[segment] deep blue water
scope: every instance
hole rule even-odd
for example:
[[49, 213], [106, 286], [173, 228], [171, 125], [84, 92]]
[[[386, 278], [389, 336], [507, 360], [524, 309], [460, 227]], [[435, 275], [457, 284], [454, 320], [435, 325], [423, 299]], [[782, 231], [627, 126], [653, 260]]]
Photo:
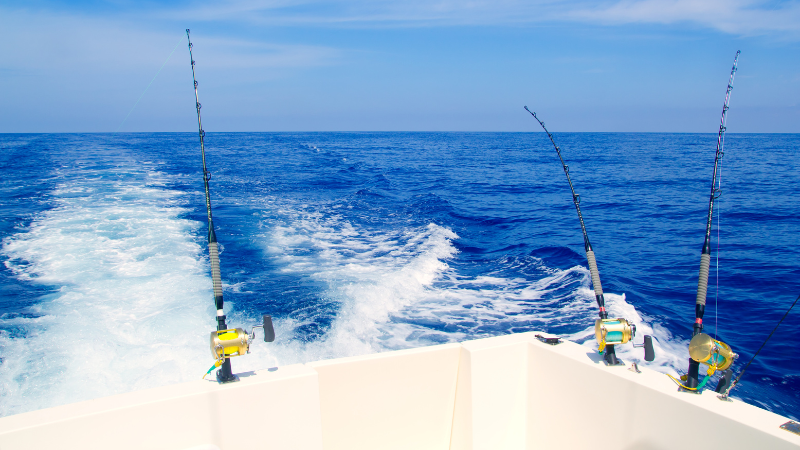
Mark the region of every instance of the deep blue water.
[[[273, 345], [254, 345], [252, 354], [233, 361], [237, 371], [312, 360], [427, 345], [530, 330], [545, 330], [592, 346], [595, 310], [578, 221], [558, 158], [543, 133], [208, 133], [206, 141], [215, 221], [222, 248], [222, 271], [230, 325], [251, 327], [262, 312], [275, 316], [278, 339]], [[205, 340], [215, 324], [205, 243], [205, 212], [198, 142], [196, 133], [140, 133], [132, 134], [86, 134], [0, 135], [0, 260], [0, 416], [200, 377], [212, 362]], [[578, 192], [612, 316], [625, 316], [656, 337], [658, 358], [647, 366], [669, 373], [685, 370], [716, 139], [714, 134], [556, 133]], [[722, 194], [715, 230], [712, 273], [705, 327], [742, 354], [735, 367], [740, 370], [800, 292], [800, 218], [796, 193], [800, 191], [800, 134], [728, 135], [722, 166]], [[735, 388], [734, 396], [795, 419], [800, 415], [800, 311], [793, 311]], [[619, 353], [625, 360], [641, 362], [641, 354], [628, 346]]]

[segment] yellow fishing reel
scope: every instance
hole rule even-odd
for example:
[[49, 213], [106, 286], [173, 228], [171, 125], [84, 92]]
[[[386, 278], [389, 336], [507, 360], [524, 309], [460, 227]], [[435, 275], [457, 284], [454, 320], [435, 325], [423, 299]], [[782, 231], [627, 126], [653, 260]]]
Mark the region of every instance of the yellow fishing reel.
[[210, 332], [210, 342], [212, 355], [216, 361], [236, 356], [240, 356], [249, 353], [250, 335], [241, 328], [237, 328], [228, 330], [214, 331]]
[[652, 338], [649, 334], [644, 336], [644, 341], [641, 345], [633, 342], [636, 332], [636, 326], [623, 318], [616, 318], [614, 319], [597, 319], [595, 323], [595, 336], [598, 343], [598, 351], [603, 352], [608, 345], [619, 345], [631, 342], [634, 347], [644, 347], [645, 351], [645, 361], [653, 361], [655, 356], [652, 342]]
[[214, 331], [210, 332], [210, 348], [212, 356], [215, 360], [214, 364], [206, 373], [203, 378], [216, 368], [221, 366], [224, 363], [225, 359], [244, 355], [249, 353], [251, 343], [255, 338], [255, 328], [262, 328], [264, 331], [264, 342], [273, 342], [275, 338], [275, 334], [270, 315], [264, 315], [262, 324], [254, 326], [249, 334], [243, 328], [237, 328]]
[[716, 370], [724, 371], [730, 367], [738, 356], [737, 354], [733, 352], [730, 346], [720, 341], [714, 339], [704, 333], [699, 333], [690, 340], [689, 349], [690, 357], [695, 361], [709, 366], [707, 372], [709, 376], [714, 374]]
[[595, 334], [599, 347], [600, 353], [604, 350], [606, 345], [613, 345], [624, 344], [630, 341], [635, 334], [635, 326], [629, 323], [626, 319], [620, 318], [614, 319], [597, 319], [595, 325]]

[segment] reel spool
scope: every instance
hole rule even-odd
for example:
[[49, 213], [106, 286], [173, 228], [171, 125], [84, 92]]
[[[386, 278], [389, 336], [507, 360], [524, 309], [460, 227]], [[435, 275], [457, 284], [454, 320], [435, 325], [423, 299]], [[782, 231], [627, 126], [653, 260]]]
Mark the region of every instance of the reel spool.
[[214, 331], [210, 332], [210, 348], [212, 355], [216, 362], [215, 365], [217, 367], [227, 358], [244, 355], [249, 353], [250, 345], [255, 338], [255, 328], [262, 328], [264, 332], [264, 342], [273, 342], [275, 338], [274, 328], [272, 324], [271, 316], [265, 314], [262, 318], [262, 324], [254, 326], [250, 333], [241, 328], [228, 329], [224, 330]]
[[603, 351], [606, 345], [615, 345], [624, 344], [630, 341], [635, 336], [635, 325], [629, 323], [626, 319], [620, 318], [614, 319], [597, 319], [595, 325], [595, 333], [596, 339], [599, 345], [599, 351]]
[[230, 329], [218, 331], [212, 331], [210, 334], [210, 344], [212, 355], [216, 360], [220, 360], [236, 356], [240, 356], [249, 353], [250, 335], [241, 328]]
[[641, 345], [633, 342], [636, 332], [636, 326], [623, 318], [617, 318], [615, 319], [597, 319], [595, 323], [595, 334], [598, 345], [599, 352], [604, 352], [606, 345], [616, 345], [625, 344], [630, 341], [635, 348], [645, 347], [645, 354], [644, 359], [649, 362], [654, 360], [655, 356], [651, 335], [644, 335], [644, 341]]
[[729, 345], [717, 340], [715, 340], [705, 333], [699, 333], [690, 341], [689, 348], [690, 357], [696, 362], [705, 364], [709, 366], [707, 373], [709, 376], [714, 374], [718, 370], [723, 371], [729, 368], [738, 356], [738, 354], [734, 353]]

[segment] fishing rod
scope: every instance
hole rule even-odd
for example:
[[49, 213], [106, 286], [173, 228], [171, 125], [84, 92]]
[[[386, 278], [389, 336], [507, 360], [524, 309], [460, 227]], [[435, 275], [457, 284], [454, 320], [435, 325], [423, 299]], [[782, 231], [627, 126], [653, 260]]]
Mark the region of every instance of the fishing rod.
[[208, 244], [212, 278], [214, 301], [216, 308], [217, 331], [211, 333], [211, 350], [216, 362], [208, 371], [206, 375], [219, 366], [216, 376], [218, 382], [223, 383], [238, 381], [238, 377], [232, 373], [230, 358], [234, 356], [240, 356], [249, 352], [249, 344], [254, 338], [255, 328], [262, 327], [265, 334], [264, 338], [265, 342], [273, 342], [275, 336], [270, 315], [264, 315], [262, 325], [255, 326], [249, 334], [240, 328], [228, 329], [223, 308], [224, 304], [220, 268], [218, 243], [214, 229], [211, 206], [209, 183], [211, 175], [207, 169], [204, 145], [205, 133], [202, 126], [201, 113], [201, 105], [198, 94], [198, 84], [195, 73], [195, 61], [192, 54], [193, 47], [190, 37], [190, 29], [186, 29], [189, 50], [191, 63], [197, 115], [202, 162], [208, 225]]
[[745, 366], [734, 381], [730, 384], [724, 392], [720, 388], [716, 392], [723, 392], [717, 398], [728, 401], [728, 396], [730, 392], [738, 383], [744, 373], [772, 336], [800, 299], [799, 295], [786, 312], [781, 319], [756, 352], [751, 359]]
[[[737, 356], [728, 345], [714, 339], [702, 332], [706, 300], [711, 254], [711, 233], [714, 205], [714, 201], [721, 196], [721, 190], [717, 186], [718, 170], [721, 160], [724, 155], [724, 136], [726, 129], [726, 117], [735, 74], [737, 70], [738, 58], [741, 52], [737, 50], [731, 70], [722, 111], [712, 178], [707, 219], [704, 242], [702, 247], [695, 307], [695, 322], [693, 326], [692, 339], [689, 346], [690, 356], [688, 371], [686, 377], [686, 384], [680, 386], [686, 390], [698, 391], [702, 387], [699, 378], [699, 366], [701, 362], [709, 364], [707, 376], [702, 384], [717, 370], [726, 371]], [[729, 374], [721, 379], [717, 392], [724, 388], [724, 384], [729, 380]]]
[[600, 352], [604, 353], [604, 360], [609, 365], [619, 365], [623, 363], [617, 358], [615, 351], [615, 345], [624, 344], [630, 340], [635, 347], [645, 347], [645, 360], [651, 362], [654, 358], [654, 350], [652, 344], [652, 336], [644, 335], [644, 343], [638, 345], [633, 342], [636, 326], [623, 318], [609, 319], [605, 306], [604, 296], [595, 255], [588, 236], [580, 207], [580, 195], [576, 193], [570, 176], [569, 166], [565, 164], [560, 149], [555, 142], [553, 136], [546, 128], [544, 122], [537, 117], [536, 113], [531, 111], [525, 105], [524, 109], [532, 115], [544, 130], [557, 152], [571, 190], [573, 202], [575, 206], [583, 235], [585, 251], [597, 304], [599, 308], [599, 318], [595, 324], [595, 333]]

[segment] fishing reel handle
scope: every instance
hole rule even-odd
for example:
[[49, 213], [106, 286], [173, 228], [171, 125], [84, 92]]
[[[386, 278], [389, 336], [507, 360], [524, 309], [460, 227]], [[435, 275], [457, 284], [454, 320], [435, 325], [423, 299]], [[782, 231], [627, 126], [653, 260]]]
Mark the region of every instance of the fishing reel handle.
[[250, 333], [250, 338], [251, 340], [255, 339], [255, 328], [262, 328], [264, 331], [264, 342], [273, 342], [275, 338], [275, 333], [271, 317], [270, 315], [262, 315], [262, 325], [257, 325], [253, 327]]
[[644, 360], [650, 362], [654, 361], [655, 355], [652, 337], [651, 335], [644, 335], [644, 340], [642, 344], [637, 344], [632, 342], [633, 347], [638, 348], [644, 347], [645, 353]]
[[[644, 339], [642, 344], [636, 344], [631, 338], [631, 342], [634, 348], [640, 348], [644, 347], [645, 353], [644, 359], [648, 362], [652, 362], [655, 358], [655, 354], [651, 335], [644, 335], [643, 338]], [[631, 337], [635, 336], [636, 330], [636, 326], [633, 324], [631, 324], [631, 328], [633, 329]]]

